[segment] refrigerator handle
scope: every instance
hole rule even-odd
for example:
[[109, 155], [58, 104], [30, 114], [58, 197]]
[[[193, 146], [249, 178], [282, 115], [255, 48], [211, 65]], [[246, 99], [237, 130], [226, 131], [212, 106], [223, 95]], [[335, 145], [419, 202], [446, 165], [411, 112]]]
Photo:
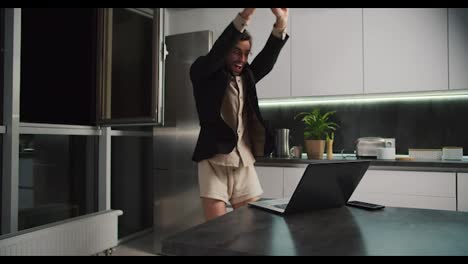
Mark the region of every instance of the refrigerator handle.
[[153, 27], [154, 31], [153, 35], [154, 51], [155, 56], [153, 56], [153, 67], [155, 74], [153, 80], [153, 102], [152, 102], [154, 118], [155, 118], [157, 124], [162, 125], [164, 124], [164, 116], [163, 112], [164, 106], [164, 95], [163, 91], [164, 85], [164, 63], [166, 56], [166, 47], [164, 39], [165, 32], [164, 31], [164, 20], [165, 8], [155, 8], [154, 10]]

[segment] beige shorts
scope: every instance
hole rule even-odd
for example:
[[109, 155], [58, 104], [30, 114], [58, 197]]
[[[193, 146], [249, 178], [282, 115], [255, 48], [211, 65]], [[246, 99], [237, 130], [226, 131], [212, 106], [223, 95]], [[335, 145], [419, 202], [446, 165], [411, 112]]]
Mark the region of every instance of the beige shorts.
[[200, 193], [200, 197], [214, 199], [223, 201], [226, 203], [236, 204], [247, 200], [262, 195], [263, 193], [257, 174], [253, 165], [246, 167], [232, 167], [216, 165], [206, 160], [204, 160], [198, 163], [198, 174]]

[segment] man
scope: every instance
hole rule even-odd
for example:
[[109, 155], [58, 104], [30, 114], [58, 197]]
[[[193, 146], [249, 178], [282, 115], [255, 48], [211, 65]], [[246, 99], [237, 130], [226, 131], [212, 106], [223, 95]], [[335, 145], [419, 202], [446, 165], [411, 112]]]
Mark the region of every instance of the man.
[[193, 156], [193, 160], [198, 162], [198, 171], [200, 194], [206, 219], [210, 220], [226, 213], [226, 206], [229, 202], [235, 210], [249, 202], [258, 200], [263, 191], [260, 185], [254, 166], [255, 156], [265, 156], [272, 152], [273, 148], [272, 134], [266, 127], [259, 109], [255, 84], [271, 71], [279, 55], [281, 49], [289, 37], [285, 32], [287, 24], [289, 10], [285, 8], [271, 8], [272, 13], [277, 17], [272, 32], [265, 46], [250, 65], [247, 61], [252, 46], [251, 35], [245, 30], [256, 8], [245, 8], [228, 26], [216, 41], [208, 54], [200, 57], [191, 65], [190, 74], [194, 90], [194, 95], [201, 128]]

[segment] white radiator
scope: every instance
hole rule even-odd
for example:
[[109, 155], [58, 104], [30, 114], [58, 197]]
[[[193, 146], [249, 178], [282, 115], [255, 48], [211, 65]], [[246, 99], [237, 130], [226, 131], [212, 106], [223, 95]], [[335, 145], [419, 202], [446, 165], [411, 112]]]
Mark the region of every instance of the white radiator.
[[0, 256], [33, 256], [48, 255], [52, 256], [63, 255], [81, 255], [88, 256], [103, 252], [116, 246], [118, 242], [118, 217], [124, 213], [119, 210], [108, 210], [78, 217], [26, 230], [21, 231], [17, 233], [0, 236]]

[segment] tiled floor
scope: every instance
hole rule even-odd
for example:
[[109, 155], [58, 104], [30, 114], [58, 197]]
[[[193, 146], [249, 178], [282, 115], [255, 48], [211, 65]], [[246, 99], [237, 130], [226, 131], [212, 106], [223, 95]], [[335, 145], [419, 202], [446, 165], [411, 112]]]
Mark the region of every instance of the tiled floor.
[[116, 247], [111, 256], [158, 256], [155, 249], [153, 233], [149, 233], [141, 237], [130, 240], [123, 243]]

